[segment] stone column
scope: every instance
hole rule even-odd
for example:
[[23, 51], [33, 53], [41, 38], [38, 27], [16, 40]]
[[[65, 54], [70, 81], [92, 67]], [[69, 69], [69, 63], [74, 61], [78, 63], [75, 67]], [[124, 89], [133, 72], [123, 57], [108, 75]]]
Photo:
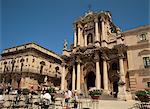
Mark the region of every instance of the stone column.
[[[120, 82], [122, 81], [123, 82], [125, 82], [125, 76], [124, 67], [123, 60], [122, 56], [119, 60], [120, 72], [120, 79], [119, 83]], [[119, 88], [118, 98], [120, 98], [122, 100], [126, 100], [126, 86], [124, 85], [120, 85]]]
[[101, 23], [102, 31], [102, 35], [101, 39], [102, 43], [102, 47], [106, 47], [107, 45], [106, 40], [105, 27], [105, 22], [104, 18], [101, 18]]
[[76, 78], [75, 73], [75, 65], [73, 65], [73, 69], [72, 76], [72, 89], [74, 92], [75, 88], [75, 76]]
[[100, 68], [99, 59], [99, 55], [97, 54], [95, 55], [96, 67], [96, 88], [99, 89], [101, 88], [101, 81]]
[[87, 46], [87, 34], [83, 35], [85, 36], [84, 41], [85, 39], [84, 43], [85, 42], [84, 44], [86, 45], [83, 46]]
[[78, 24], [78, 46], [82, 45], [81, 44], [81, 24]]
[[106, 60], [103, 60], [103, 76], [104, 80], [103, 78], [104, 84], [104, 89], [107, 93], [108, 91], [108, 77], [107, 64]]
[[77, 45], [77, 40], [76, 29], [74, 29], [74, 47], [78, 46]]
[[119, 60], [120, 70], [120, 74], [122, 81], [126, 82], [125, 81], [125, 76], [124, 67], [123, 58], [120, 58]]
[[78, 60], [77, 67], [77, 91], [81, 92], [80, 91], [80, 69], [81, 71], [80, 66], [80, 60]]
[[100, 46], [99, 42], [99, 40], [100, 42], [99, 37], [98, 24], [98, 18], [95, 18], [95, 42], [96, 46]]
[[61, 90], [64, 91], [64, 90], [65, 85], [64, 87], [65, 80], [65, 74], [66, 76], [65, 71], [65, 63], [62, 63], [62, 68], [61, 81]]

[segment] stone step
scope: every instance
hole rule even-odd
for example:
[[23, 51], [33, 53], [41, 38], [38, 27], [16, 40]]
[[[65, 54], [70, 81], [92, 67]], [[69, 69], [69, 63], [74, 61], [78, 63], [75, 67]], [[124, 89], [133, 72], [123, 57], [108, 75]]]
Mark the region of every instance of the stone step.
[[100, 99], [103, 100], [117, 100], [117, 98], [114, 98], [112, 95], [102, 94]]

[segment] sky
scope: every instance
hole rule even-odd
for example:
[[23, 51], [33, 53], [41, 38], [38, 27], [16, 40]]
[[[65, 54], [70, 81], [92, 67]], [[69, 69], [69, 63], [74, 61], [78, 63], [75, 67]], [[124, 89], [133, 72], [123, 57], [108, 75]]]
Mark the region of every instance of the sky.
[[46, 48], [55, 52], [56, 53], [61, 54], [62, 52], [64, 40], [66, 39], [68, 43], [68, 48], [71, 43], [73, 43], [73, 22], [78, 18], [86, 13], [88, 10], [89, 3], [91, 6], [91, 10], [95, 12], [102, 11], [102, 10], [107, 11], [111, 11], [112, 15], [113, 22], [124, 31], [137, 27], [150, 24], [150, 0], [0, 0], [0, 52], [6, 48], [9, 48], [15, 46], [20, 45], [31, 42], [34, 42]]

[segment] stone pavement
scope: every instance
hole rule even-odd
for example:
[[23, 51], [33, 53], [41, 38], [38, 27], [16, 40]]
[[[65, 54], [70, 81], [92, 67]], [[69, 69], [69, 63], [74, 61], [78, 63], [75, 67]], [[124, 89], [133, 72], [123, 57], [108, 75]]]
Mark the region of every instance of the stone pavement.
[[[133, 107], [136, 102], [137, 104], [137, 101], [132, 100], [128, 101], [124, 101], [110, 100], [102, 100], [94, 101], [90, 99], [80, 99], [79, 104], [79, 109], [134, 109], [131, 107]], [[57, 108], [60, 109], [62, 108]]]
[[[130, 100], [132, 101], [127, 101], [111, 100], [104, 100], [92, 101], [94, 100], [87, 98], [89, 99], [81, 98], [83, 99], [79, 99], [79, 108], [77, 109], [139, 109], [137, 108], [131, 108], [139, 101]], [[51, 105], [51, 108], [48, 109], [65, 109], [64, 105], [65, 106], [64, 98], [57, 98], [55, 104], [56, 105]], [[36, 96], [32, 97], [34, 98], [32, 107], [29, 109], [41, 109], [36, 105], [34, 105], [34, 102], [38, 102], [39, 101], [38, 97], [40, 96]], [[5, 106], [6, 104], [7, 106], [11, 104], [10, 103], [6, 100], [13, 98], [13, 96], [7, 97], [5, 95], [5, 101], [6, 101], [8, 102], [5, 102]], [[21, 100], [23, 101], [19, 104], [23, 104], [24, 102], [24, 100]], [[70, 107], [74, 107], [73, 106], [73, 105], [71, 102]], [[19, 109], [25, 109], [23, 108], [16, 108]], [[8, 108], [3, 108], [6, 109]], [[70, 108], [72, 109], [74, 108]]]

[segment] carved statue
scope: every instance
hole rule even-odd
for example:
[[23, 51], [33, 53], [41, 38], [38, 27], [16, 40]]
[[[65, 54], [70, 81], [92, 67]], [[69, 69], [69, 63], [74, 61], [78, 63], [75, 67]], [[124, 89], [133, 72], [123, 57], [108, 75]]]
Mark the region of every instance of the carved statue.
[[88, 37], [88, 44], [91, 44], [92, 42], [92, 34], [89, 34]]
[[68, 41], [64, 40], [64, 49], [67, 50], [67, 42]]
[[47, 75], [44, 79], [45, 84], [46, 83], [48, 78], [47, 79]]

